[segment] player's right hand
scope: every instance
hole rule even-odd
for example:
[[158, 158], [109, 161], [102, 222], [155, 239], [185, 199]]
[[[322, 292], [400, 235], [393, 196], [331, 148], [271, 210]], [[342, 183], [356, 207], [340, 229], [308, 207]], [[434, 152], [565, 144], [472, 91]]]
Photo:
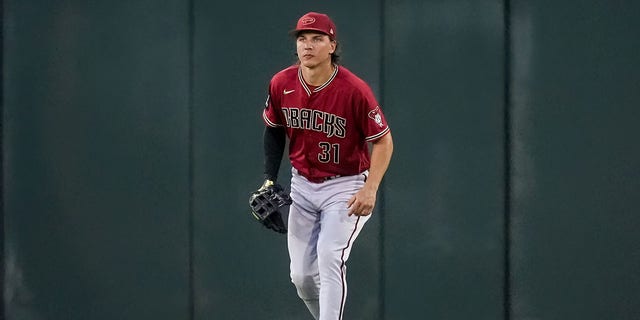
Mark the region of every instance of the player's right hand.
[[347, 202], [347, 207], [349, 210], [348, 215], [366, 216], [371, 214], [375, 206], [377, 190], [370, 185], [366, 184]]

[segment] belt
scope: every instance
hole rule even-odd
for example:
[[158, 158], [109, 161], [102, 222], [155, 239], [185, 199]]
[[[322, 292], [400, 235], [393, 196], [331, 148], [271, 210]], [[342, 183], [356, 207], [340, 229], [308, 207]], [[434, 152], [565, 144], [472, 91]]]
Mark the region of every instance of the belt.
[[313, 178], [305, 176], [299, 173], [299, 171], [294, 167], [292, 167], [292, 172], [303, 177], [309, 181], [315, 183], [320, 183], [338, 178], [342, 176], [343, 175], [336, 175], [327, 177]]
[[333, 176], [317, 178], [310, 178], [304, 177], [311, 182], [318, 183], [320, 183], [335, 179], [343, 176], [341, 175], [335, 175]]

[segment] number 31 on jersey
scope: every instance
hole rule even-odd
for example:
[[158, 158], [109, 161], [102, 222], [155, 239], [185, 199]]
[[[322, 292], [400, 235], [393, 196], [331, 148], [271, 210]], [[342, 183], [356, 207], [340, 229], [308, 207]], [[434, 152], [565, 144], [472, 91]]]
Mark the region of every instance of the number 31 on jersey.
[[328, 142], [319, 142], [319, 147], [321, 148], [321, 152], [318, 155], [318, 160], [322, 163], [328, 163], [331, 161], [336, 164], [340, 163], [339, 162], [340, 156], [340, 144], [336, 143], [332, 144]]

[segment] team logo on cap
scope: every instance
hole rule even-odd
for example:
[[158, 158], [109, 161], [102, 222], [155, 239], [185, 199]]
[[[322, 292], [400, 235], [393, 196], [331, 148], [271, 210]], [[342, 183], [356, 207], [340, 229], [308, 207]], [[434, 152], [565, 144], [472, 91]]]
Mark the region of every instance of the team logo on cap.
[[313, 24], [316, 20], [315, 18], [311, 17], [304, 17], [300, 20], [301, 24], [306, 25]]

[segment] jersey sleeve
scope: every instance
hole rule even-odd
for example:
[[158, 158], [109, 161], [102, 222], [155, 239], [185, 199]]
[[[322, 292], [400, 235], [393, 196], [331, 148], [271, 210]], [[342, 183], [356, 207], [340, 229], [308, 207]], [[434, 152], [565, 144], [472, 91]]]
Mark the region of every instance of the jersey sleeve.
[[272, 92], [272, 83], [269, 87], [269, 91], [262, 114], [263, 120], [265, 124], [270, 127], [282, 127], [283, 125], [281, 117], [281, 113], [280, 108], [278, 101], [279, 101], [279, 97]]
[[363, 133], [367, 142], [372, 142], [377, 140], [387, 134], [390, 130], [382, 110], [374, 96], [371, 90], [369, 88], [363, 91], [363, 102], [362, 109], [363, 111], [360, 117]]

